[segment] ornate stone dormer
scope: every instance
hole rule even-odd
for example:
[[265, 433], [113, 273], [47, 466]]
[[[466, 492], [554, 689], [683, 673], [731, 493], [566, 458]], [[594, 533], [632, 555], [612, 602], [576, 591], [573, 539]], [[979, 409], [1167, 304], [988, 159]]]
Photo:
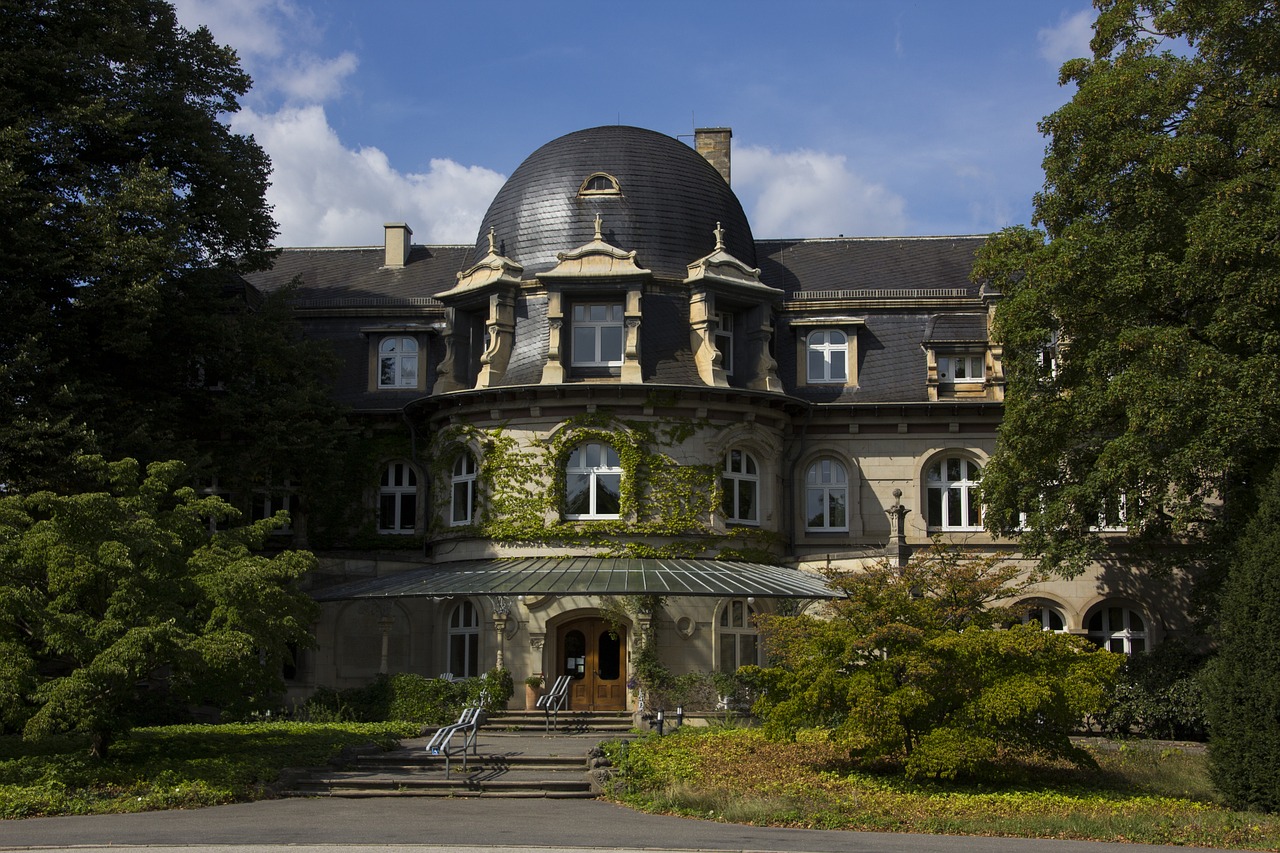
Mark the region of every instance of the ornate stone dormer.
[[495, 230], [491, 228], [488, 235], [489, 248], [486, 256], [467, 270], [457, 273], [457, 284], [451, 289], [438, 296], [443, 301], [465, 294], [474, 292], [493, 285], [504, 284], [516, 287], [520, 285], [524, 267], [513, 260], [498, 253]]
[[[574, 377], [572, 371], [566, 371], [566, 326], [571, 327], [573, 320], [567, 316], [568, 301], [600, 300], [621, 303], [622, 319], [622, 350], [620, 359], [608, 362], [622, 383], [643, 382], [640, 361], [641, 296], [644, 284], [651, 279], [652, 273], [637, 263], [637, 253], [616, 247], [604, 240], [602, 218], [598, 213], [595, 218], [593, 240], [579, 248], [557, 254], [558, 263], [554, 268], [537, 276], [545, 287], [548, 299], [548, 348], [541, 384], [558, 384]], [[579, 358], [570, 358], [570, 368], [587, 360]], [[607, 305], [597, 304], [593, 307], [611, 309]]]
[[446, 307], [445, 357], [441, 363], [433, 393], [461, 390], [469, 385], [458, 376], [459, 331], [457, 321], [457, 311], [484, 312], [485, 332], [484, 350], [480, 358], [480, 369], [475, 382], [477, 388], [490, 387], [499, 381], [509, 365], [514, 343], [516, 297], [521, 283], [522, 265], [498, 253], [495, 230], [491, 228], [488, 235], [489, 249], [485, 257], [468, 269], [457, 274], [457, 284], [437, 297]]
[[717, 347], [717, 336], [728, 343], [731, 354], [734, 329], [720, 329], [728, 317], [740, 317], [745, 357], [736, 368], [738, 375], [746, 376], [745, 386], [757, 390], [782, 392], [783, 388], [776, 372], [777, 364], [768, 351], [773, 331], [771, 322], [772, 306], [783, 298], [783, 291], [764, 284], [760, 279], [760, 269], [748, 266], [727, 251], [724, 244], [724, 231], [719, 221], [714, 231], [716, 243], [711, 253], [689, 265], [685, 283], [690, 289], [691, 345], [700, 376], [707, 385], [726, 387], [730, 384], [728, 375], [735, 366], [727, 363], [723, 347]]

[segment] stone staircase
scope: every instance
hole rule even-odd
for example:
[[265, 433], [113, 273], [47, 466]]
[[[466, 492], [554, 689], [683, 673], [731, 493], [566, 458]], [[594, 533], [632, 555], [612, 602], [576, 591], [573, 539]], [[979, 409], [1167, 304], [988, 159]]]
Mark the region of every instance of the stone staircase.
[[461, 756], [452, 757], [448, 774], [444, 756], [426, 754], [427, 737], [408, 739], [396, 749], [384, 752], [372, 748], [350, 751], [327, 767], [296, 771], [281, 778], [280, 794], [284, 796], [365, 798], [370, 797], [490, 797], [595, 798], [609, 773], [599, 742], [617, 738], [631, 730], [631, 716], [623, 714], [561, 713], [559, 726], [548, 733], [543, 713], [510, 712], [492, 716], [479, 731], [475, 754], [468, 754], [465, 768]]
[[585, 712], [564, 711], [554, 718], [556, 723], [548, 732], [546, 715], [541, 711], [506, 711], [490, 716], [485, 728], [496, 731], [512, 731], [533, 734], [545, 733], [580, 734], [599, 734], [615, 736], [629, 732], [634, 728], [633, 717], [629, 712]]

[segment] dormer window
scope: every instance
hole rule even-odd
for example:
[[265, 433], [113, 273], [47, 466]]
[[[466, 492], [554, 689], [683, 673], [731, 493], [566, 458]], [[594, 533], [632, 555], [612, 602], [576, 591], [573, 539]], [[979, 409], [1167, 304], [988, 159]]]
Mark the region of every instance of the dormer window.
[[579, 196], [620, 195], [621, 191], [617, 179], [606, 173], [598, 172], [585, 179], [578, 192]]
[[982, 383], [985, 378], [985, 359], [983, 355], [948, 354], [937, 356], [939, 383], [947, 384]]

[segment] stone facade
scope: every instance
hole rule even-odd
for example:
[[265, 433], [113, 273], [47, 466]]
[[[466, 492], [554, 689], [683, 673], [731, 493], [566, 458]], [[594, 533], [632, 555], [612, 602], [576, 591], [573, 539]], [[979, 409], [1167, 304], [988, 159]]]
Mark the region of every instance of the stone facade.
[[[500, 664], [515, 676], [577, 674], [574, 707], [636, 709], [630, 681], [639, 637], [653, 632], [661, 661], [674, 673], [724, 669], [768, 659], [754, 637], [750, 614], [817, 606], [815, 598], [711, 582], [698, 593], [664, 594], [656, 610], [623, 612], [599, 592], [600, 573], [671, 565], [698, 581], [771, 566], [796, 576], [904, 557], [934, 538], [1019, 559], [1014, 543], [991, 538], [972, 494], [996, 442], [1004, 391], [1000, 350], [987, 331], [1000, 294], [968, 280], [980, 237], [757, 240], [729, 184], [729, 130], [699, 131], [694, 148], [651, 131], [611, 126], [573, 133], [537, 149], [494, 199], [474, 247], [414, 245], [405, 223], [388, 224], [383, 248], [284, 250], [274, 270], [251, 281], [265, 291], [299, 279], [294, 305], [310, 334], [330, 341], [345, 365], [334, 392], [364, 421], [380, 478], [363, 486], [378, 537], [366, 546], [326, 552], [311, 587], [323, 604], [318, 649], [304, 656], [295, 690], [362, 685], [379, 672], [473, 675]], [[1041, 583], [1025, 601], [1027, 617], [1131, 652], [1186, 629], [1186, 578], [1152, 579], [1123, 557], [1124, 533], [1115, 530], [1116, 559], [1074, 579]], [[514, 564], [556, 579], [549, 591], [475, 587], [478, 574]], [[595, 579], [520, 560], [575, 558], [595, 566]], [[420, 594], [384, 584], [421, 578]]]

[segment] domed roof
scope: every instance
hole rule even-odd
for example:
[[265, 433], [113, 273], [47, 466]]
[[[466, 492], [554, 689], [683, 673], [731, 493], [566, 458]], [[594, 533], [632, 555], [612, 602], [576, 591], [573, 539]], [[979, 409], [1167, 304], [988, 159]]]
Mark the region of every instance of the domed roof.
[[618, 248], [637, 252], [636, 263], [659, 276], [684, 279], [689, 264], [714, 251], [716, 222], [722, 223], [726, 250], [750, 266], [756, 266], [754, 239], [740, 202], [716, 168], [688, 145], [658, 132], [627, 126], [604, 126], [571, 133], [541, 146], [516, 169], [493, 200], [484, 218], [472, 258], [473, 263], [487, 254], [489, 229], [494, 228], [499, 253], [523, 265], [526, 278], [556, 267], [556, 254], [577, 248], [593, 240], [596, 215], [600, 214], [603, 240]]

